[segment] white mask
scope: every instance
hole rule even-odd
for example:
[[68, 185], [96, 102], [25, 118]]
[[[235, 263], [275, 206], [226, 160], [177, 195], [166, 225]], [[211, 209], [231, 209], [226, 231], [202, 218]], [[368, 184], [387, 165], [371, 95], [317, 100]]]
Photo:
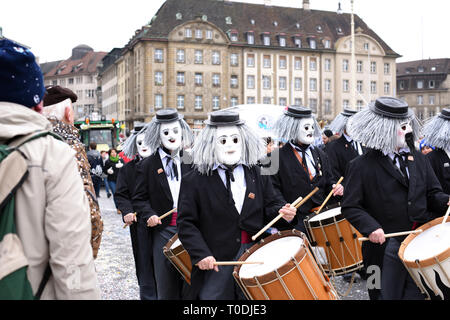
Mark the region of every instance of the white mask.
[[312, 118], [304, 118], [300, 120], [300, 130], [298, 140], [301, 144], [308, 145], [313, 144], [315, 140], [314, 133], [315, 132], [314, 121]]
[[408, 146], [405, 138], [406, 134], [411, 133], [412, 131], [411, 121], [405, 121], [397, 126], [397, 150], [399, 150]]
[[138, 152], [139, 155], [143, 158], [150, 156], [151, 152], [151, 151], [148, 145], [144, 143], [145, 132], [144, 133], [138, 134], [136, 138], [136, 144]]
[[179, 121], [175, 121], [177, 122], [162, 123], [160, 129], [160, 138], [163, 146], [167, 149], [171, 151], [175, 151], [179, 149], [181, 145], [182, 139], [182, 130]]
[[219, 162], [220, 163], [231, 166], [237, 164], [241, 160], [242, 150], [242, 139], [238, 129], [236, 126], [226, 126], [224, 127], [218, 127], [216, 134], [216, 156]]

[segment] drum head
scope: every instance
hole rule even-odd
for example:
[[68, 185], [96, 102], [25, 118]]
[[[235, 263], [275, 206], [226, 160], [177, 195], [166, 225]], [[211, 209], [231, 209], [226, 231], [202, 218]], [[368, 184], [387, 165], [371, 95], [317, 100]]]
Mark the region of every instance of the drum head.
[[309, 216], [307, 220], [311, 227], [319, 227], [320, 225], [324, 225], [333, 224], [334, 220], [339, 221], [344, 219], [343, 215], [341, 213], [341, 207], [337, 207], [323, 212], [317, 215], [313, 214]]
[[450, 245], [450, 222], [446, 222], [444, 225], [440, 223], [433, 226], [416, 235], [409, 243], [406, 247], [404, 251], [403, 258], [407, 261], [414, 261], [418, 260], [420, 261], [432, 258], [439, 255], [449, 249]]
[[299, 251], [303, 243], [303, 238], [296, 236], [287, 236], [270, 242], [259, 248], [251, 254], [245, 261], [260, 262], [264, 262], [264, 264], [252, 264], [242, 265], [239, 271], [239, 276], [242, 278], [251, 278], [261, 276], [277, 269], [284, 265], [287, 262]]
[[173, 249], [177, 247], [182, 245], [181, 242], [178, 237], [176, 239], [172, 244], [170, 248], [171, 249]]

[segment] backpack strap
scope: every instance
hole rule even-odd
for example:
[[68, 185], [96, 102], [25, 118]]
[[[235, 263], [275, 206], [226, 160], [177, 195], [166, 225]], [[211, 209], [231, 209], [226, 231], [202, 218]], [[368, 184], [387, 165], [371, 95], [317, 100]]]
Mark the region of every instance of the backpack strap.
[[35, 300], [40, 300], [41, 296], [46, 285], [51, 275], [51, 271], [50, 264], [47, 264], [45, 271], [37, 292], [35, 296]]

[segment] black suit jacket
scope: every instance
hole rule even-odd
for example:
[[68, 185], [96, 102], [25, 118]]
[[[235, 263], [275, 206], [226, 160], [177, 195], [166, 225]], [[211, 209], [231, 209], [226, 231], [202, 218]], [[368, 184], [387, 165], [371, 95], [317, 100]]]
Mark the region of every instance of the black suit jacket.
[[366, 154], [359, 157], [350, 162], [347, 175], [347, 182], [341, 210], [346, 219], [363, 235], [367, 236], [378, 228], [382, 228], [385, 233], [391, 233], [411, 230], [414, 222], [421, 224], [425, 223], [445, 213], [449, 196], [444, 193], [429, 163], [421, 153], [415, 152], [408, 162], [409, 178], [409, 184], [404, 181], [399, 170], [388, 156], [384, 156], [380, 151], [371, 150]]
[[[331, 142], [326, 145], [327, 146], [325, 150], [329, 160], [332, 173], [333, 179], [337, 180], [341, 177], [344, 177], [343, 186], [346, 182], [345, 176], [347, 167], [350, 161], [359, 156], [359, 155], [351, 144], [347, 140], [343, 134], [340, 138]], [[361, 146], [364, 154], [366, 152], [366, 148]]]
[[450, 195], [450, 160], [447, 154], [443, 149], [437, 149], [426, 155], [441, 185], [444, 192]]
[[132, 200], [136, 185], [136, 166], [140, 159], [137, 158], [130, 161], [122, 167], [118, 174], [117, 178], [116, 191], [114, 195], [115, 202], [118, 210], [122, 213], [122, 217], [130, 213], [135, 212], [133, 205]]
[[[177, 219], [179, 239], [190, 256], [193, 267], [192, 274], [192, 293], [195, 297], [201, 285], [203, 272], [194, 265], [208, 256], [213, 256], [218, 261], [229, 261], [234, 259], [241, 245], [241, 230], [245, 230], [252, 236], [262, 229], [267, 223], [277, 216], [280, 208], [285, 204], [281, 196], [273, 189], [269, 176], [261, 176], [259, 167], [248, 168], [244, 166], [246, 185], [246, 195], [240, 215], [233, 204], [229, 201], [227, 190], [216, 169], [209, 175], [202, 175], [196, 169], [190, 172], [182, 179], [179, 202], [179, 215]], [[274, 227], [281, 229], [291, 229], [296, 222], [296, 218], [291, 224], [281, 218]]]
[[[166, 174], [158, 151], [157, 150], [154, 154], [139, 162], [137, 166], [136, 175], [136, 187], [133, 199], [133, 206], [137, 213], [138, 221], [142, 221], [142, 223], [146, 223], [149, 218], [154, 215], [160, 216], [172, 209], [174, 204]], [[158, 229], [167, 227], [170, 223], [173, 213], [171, 215], [161, 220], [162, 224], [154, 227]], [[191, 170], [191, 165], [182, 162], [180, 178], [183, 179], [183, 177], [187, 172]]]
[[[327, 156], [323, 151], [316, 147], [311, 150], [315, 161], [320, 163], [320, 170], [322, 174], [317, 172], [315, 178], [311, 181], [308, 175], [302, 166], [294, 153], [294, 151], [289, 143], [279, 149], [279, 167], [277, 172], [271, 176], [274, 187], [281, 193], [287, 203], [291, 203], [296, 200], [299, 196], [306, 197], [315, 187], [319, 187], [319, 191], [314, 194], [307, 202], [300, 207], [298, 212], [303, 215], [300, 219], [303, 220], [304, 216], [309, 214], [309, 211], [313, 208], [321, 205], [332, 188], [332, 185], [338, 181], [333, 179]], [[274, 151], [271, 156], [272, 158], [277, 156]]]

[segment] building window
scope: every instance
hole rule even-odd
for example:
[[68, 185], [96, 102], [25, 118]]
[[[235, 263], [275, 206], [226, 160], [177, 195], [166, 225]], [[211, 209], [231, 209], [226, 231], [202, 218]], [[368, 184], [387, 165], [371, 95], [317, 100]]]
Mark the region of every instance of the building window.
[[317, 91], [317, 79], [313, 78], [310, 78], [309, 83], [310, 84], [309, 87], [310, 91]]
[[418, 67], [418, 72], [423, 73], [424, 71], [424, 67]]
[[357, 91], [358, 93], [362, 93], [363, 91], [363, 81], [359, 80], [357, 82]]
[[404, 81], [401, 81], [400, 80], [399, 85], [400, 90], [404, 90], [405, 86], [404, 85]]
[[220, 87], [220, 74], [216, 73], [215, 72], [212, 76], [212, 83], [213, 87]]
[[231, 41], [235, 42], [238, 41], [238, 33], [236, 32], [231, 32], [231, 36], [230, 34]]
[[263, 58], [263, 66], [266, 68], [270, 68], [271, 66], [271, 56], [269, 55], [264, 55]]
[[69, 78], [68, 80], [68, 84], [74, 84], [74, 79], [73, 78]]
[[326, 72], [330, 72], [331, 70], [331, 59], [325, 59], [324, 66], [324, 68]]
[[309, 99], [309, 106], [311, 109], [313, 113], [317, 113], [317, 100], [318, 99], [313, 98]]
[[52, 80], [52, 84], [53, 86], [57, 86], [57, 80]]
[[316, 71], [317, 69], [317, 59], [315, 58], [310, 58], [310, 71]]
[[95, 96], [95, 90], [91, 89], [87, 89], [89, 90], [85, 90], [86, 98], [94, 98]]
[[390, 63], [385, 63], [384, 66], [384, 73], [385, 75], [389, 75], [390, 73]]
[[203, 84], [203, 74], [201, 73], [195, 73], [194, 81], [196, 86], [202, 86]]
[[202, 39], [203, 37], [203, 31], [200, 29], [196, 29], [195, 32], [195, 38], [198, 39]]
[[155, 85], [161, 86], [162, 84], [163, 86], [163, 72], [159, 71], [156, 71], [155, 74]]
[[349, 61], [346, 59], [345, 58], [342, 62], [342, 71], [344, 72], [348, 72], [349, 70]]
[[324, 114], [328, 115], [331, 114], [331, 100], [328, 99], [324, 101]]
[[247, 43], [250, 44], [254, 44], [254, 33], [252, 32], [248, 32], [247, 35]]
[[253, 75], [247, 75], [247, 89], [254, 89], [255, 87], [255, 76]]
[[263, 89], [270, 89], [271, 87], [271, 80], [270, 76], [263, 76]]
[[268, 35], [264, 35], [263, 38], [263, 44], [266, 46], [270, 46], [270, 36]]
[[286, 56], [280, 56], [279, 59], [279, 68], [282, 69], [286, 69], [287, 67], [287, 61]]
[[296, 47], [301, 48], [301, 38], [297, 37], [294, 38], [294, 43]]
[[236, 75], [231, 75], [230, 82], [230, 87], [233, 88], [238, 88], [238, 76]]
[[423, 96], [422, 95], [418, 95], [417, 98], [417, 104], [419, 105], [423, 105]]
[[343, 90], [344, 92], [348, 92], [349, 90], [349, 80], [343, 80]]
[[314, 39], [309, 39], [309, 44], [311, 49], [316, 49], [316, 40]]
[[185, 37], [188, 38], [192, 38], [192, 30], [190, 28], [186, 28], [185, 31]]
[[417, 83], [417, 89], [423, 89], [423, 83], [424, 85], [423, 80], [418, 80]]
[[435, 81], [434, 80], [430, 80], [429, 83], [429, 88], [431, 89], [435, 88]]
[[253, 97], [249, 96], [248, 98], [247, 96], [247, 104], [255, 104], [255, 97]]
[[179, 63], [184, 63], [185, 61], [185, 50], [183, 49], [178, 49], [177, 51], [176, 58], [176, 62]]
[[232, 96], [230, 100], [231, 106], [232, 107], [233, 107], [237, 105], [238, 105], [238, 98], [234, 96], [233, 97]]
[[343, 100], [343, 108], [349, 108], [349, 100]]
[[238, 66], [239, 63], [238, 54], [234, 53], [231, 53], [230, 58], [230, 65], [233, 66]]
[[365, 51], [369, 51], [369, 43], [364, 43], [364, 49]]
[[385, 94], [389, 95], [391, 91], [390, 87], [390, 83], [389, 82], [385, 82], [384, 85], [384, 94]]
[[213, 38], [213, 31], [211, 30], [206, 30], [206, 39], [208, 40], [212, 40]]
[[163, 108], [163, 95], [161, 94], [156, 94], [155, 97], [155, 108], [158, 109]]
[[185, 72], [177, 72], [177, 85], [185, 85]]
[[212, 109], [215, 110], [219, 110], [220, 108], [220, 96], [213, 96], [212, 101]]
[[377, 71], [376, 62], [371, 62], [370, 67], [370, 72], [372, 73], [376, 73]]
[[294, 90], [297, 91], [301, 91], [302, 89], [302, 78], [298, 78], [298, 77], [294, 79]]
[[247, 57], [247, 67], [254, 67], [255, 65], [255, 55], [253, 54], [248, 54]]
[[429, 98], [429, 105], [435, 105], [435, 96], [434, 95], [430, 95]]
[[302, 58], [300, 57], [295, 57], [294, 60], [294, 69], [297, 70], [301, 70], [302, 68]]
[[185, 96], [183, 95], [177, 95], [177, 109], [184, 109], [185, 107]]
[[436, 112], [434, 110], [430, 110], [428, 113], [428, 117], [431, 118], [435, 116]]
[[330, 92], [331, 90], [331, 80], [329, 79], [325, 79], [325, 90], [326, 92]]
[[302, 98], [295, 98], [294, 101], [294, 105], [300, 106], [303, 105], [302, 100]]
[[83, 77], [82, 76], [78, 76], [77, 78], [76, 76], [76, 83], [78, 84], [82, 84], [83, 82]]
[[286, 90], [286, 86], [287, 78], [285, 77], [279, 77], [279, 89], [282, 90]]
[[363, 61], [358, 60], [357, 63], [357, 71], [358, 73], [362, 73], [363, 71]]
[[195, 57], [194, 60], [195, 64], [203, 64], [203, 51], [201, 50], [195, 50], [194, 57]]
[[285, 47], [286, 45], [286, 37], [282, 36], [280, 36], [279, 39], [279, 44], [281, 47]]
[[357, 103], [357, 110], [360, 111], [361, 111], [364, 105], [363, 101], [362, 100], [358, 100]]
[[270, 97], [263, 97], [263, 104], [271, 104], [271, 102], [272, 98]]
[[376, 81], [371, 81], [370, 86], [371, 94], [376, 94], [377, 92], [377, 85]]
[[331, 41], [329, 40], [325, 40], [324, 42], [324, 46], [326, 49], [330, 49], [331, 47]]
[[203, 106], [203, 97], [200, 95], [196, 95], [195, 97], [195, 101], [194, 106], [195, 110], [202, 110]]
[[221, 60], [220, 53], [219, 51], [213, 51], [212, 54], [212, 64], [215, 65], [220, 65]]
[[279, 105], [282, 106], [287, 106], [287, 99], [283, 97], [280, 97], [279, 100]]
[[162, 63], [164, 61], [163, 56], [163, 49], [155, 49], [154, 60], [157, 63]]

